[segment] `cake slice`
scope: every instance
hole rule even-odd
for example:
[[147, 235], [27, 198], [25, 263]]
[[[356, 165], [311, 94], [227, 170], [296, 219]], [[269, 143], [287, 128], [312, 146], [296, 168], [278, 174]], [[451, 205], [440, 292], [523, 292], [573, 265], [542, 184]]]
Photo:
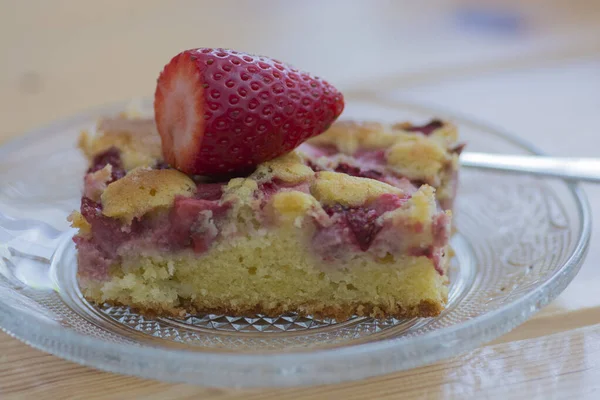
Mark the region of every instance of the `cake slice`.
[[390, 125], [368, 122], [337, 122], [327, 131], [281, 157], [261, 163], [250, 174], [229, 179], [208, 179], [174, 170], [162, 160], [161, 142], [153, 120], [122, 117], [100, 121], [97, 132], [81, 134], [80, 147], [89, 160], [80, 210], [69, 217], [79, 232], [74, 238], [78, 251], [78, 279], [84, 296], [91, 302], [127, 305], [146, 313], [177, 316], [187, 313], [213, 313], [235, 315], [261, 314], [273, 316], [288, 312], [343, 319], [353, 315], [380, 317], [428, 317], [440, 314], [447, 299], [448, 242], [451, 229], [451, 210], [456, 191], [459, 146], [454, 125], [436, 120], [420, 127], [405, 123]]

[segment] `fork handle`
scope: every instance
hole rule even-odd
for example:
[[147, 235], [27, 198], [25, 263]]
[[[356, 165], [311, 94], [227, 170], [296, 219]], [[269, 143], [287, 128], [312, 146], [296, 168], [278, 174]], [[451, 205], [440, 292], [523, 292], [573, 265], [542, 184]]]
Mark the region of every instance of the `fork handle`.
[[519, 172], [537, 175], [584, 181], [597, 183], [600, 182], [600, 159], [596, 158], [573, 158], [553, 157], [529, 155], [516, 155], [494, 154], [471, 152], [463, 152], [460, 157], [461, 165], [465, 167], [478, 168], [503, 171]]

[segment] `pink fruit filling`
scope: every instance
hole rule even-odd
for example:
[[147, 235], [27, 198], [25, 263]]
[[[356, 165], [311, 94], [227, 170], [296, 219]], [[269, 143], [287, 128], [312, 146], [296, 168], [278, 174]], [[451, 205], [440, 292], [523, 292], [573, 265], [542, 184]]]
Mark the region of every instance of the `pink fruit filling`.
[[109, 164], [112, 166], [111, 182], [119, 179], [125, 176], [126, 172], [123, 166], [119, 150], [115, 147], [111, 147], [103, 152], [96, 155], [93, 160], [92, 165], [87, 172], [88, 174], [94, 172], [98, 171], [102, 169]]
[[443, 127], [443, 122], [439, 120], [433, 120], [428, 123], [424, 125], [418, 126], [412, 126], [408, 128], [404, 128], [407, 130], [413, 132], [419, 132], [424, 134], [425, 135], [430, 135], [436, 130]]
[[306, 193], [310, 193], [310, 186], [308, 182], [295, 183], [293, 184], [285, 182], [277, 178], [275, 178], [270, 181], [264, 182], [258, 185], [258, 191], [256, 195], [262, 199], [261, 208], [265, 206], [273, 195], [279, 192], [288, 191], [298, 191]]
[[400, 220], [386, 220], [379, 218], [386, 213], [398, 209], [408, 200], [410, 196], [401, 197], [393, 194], [384, 194], [371, 204], [358, 207], [346, 207], [339, 205], [325, 208], [330, 220], [319, 225], [312, 241], [312, 246], [324, 261], [331, 262], [347, 259], [350, 255], [349, 248], [356, 252], [364, 252], [368, 251], [379, 257], [384, 257], [388, 254], [409, 254], [413, 256], [424, 256], [432, 259], [438, 273], [443, 274], [442, 261], [443, 248], [448, 244], [450, 220], [446, 213], [440, 212], [435, 216], [431, 229], [433, 243], [429, 246], [423, 248], [417, 235], [424, 232], [421, 223], [415, 224]]
[[[78, 237], [74, 239], [78, 247], [80, 255], [84, 255], [84, 259], [80, 261], [80, 274], [84, 275], [90, 275], [95, 277], [106, 276], [107, 268], [112, 264], [118, 261], [122, 252], [133, 248], [141, 252], [152, 253], [158, 251], [171, 252], [181, 250], [190, 249], [197, 253], [201, 253], [207, 251], [219, 234], [219, 227], [229, 208], [229, 204], [222, 204], [217, 200], [208, 200], [196, 198], [177, 197], [170, 211], [151, 216], [146, 216], [140, 219], [134, 219], [130, 225], [124, 225], [119, 221], [102, 215], [102, 205], [83, 196], [81, 207], [81, 213], [91, 225], [91, 238]], [[198, 193], [202, 193], [200, 187]]]
[[194, 196], [195, 199], [216, 201], [222, 197], [224, 184], [220, 183], [202, 183], [197, 185], [197, 190]]
[[363, 170], [358, 166], [354, 165], [350, 165], [346, 163], [340, 163], [335, 169], [335, 171], [358, 177], [363, 177], [377, 180], [381, 180], [383, 176], [382, 172], [370, 169]]
[[372, 164], [370, 165], [382, 166], [386, 164], [386, 158], [384, 150], [359, 150], [353, 155], [359, 162], [367, 165]]
[[[79, 251], [79, 274], [96, 279], [108, 278], [108, 268], [118, 261], [122, 252], [134, 248], [141, 252], [172, 251], [190, 249], [197, 253], [202, 253], [209, 249], [219, 233], [219, 228], [230, 206], [221, 202], [223, 183], [198, 183], [196, 192], [192, 198], [176, 197], [172, 209], [133, 220], [130, 225], [125, 225], [118, 220], [107, 217], [102, 214], [102, 204], [87, 197], [82, 197], [80, 212], [91, 226], [91, 235], [87, 237], [74, 237]], [[110, 149], [96, 156], [89, 172], [94, 172], [102, 169], [109, 163], [112, 167], [111, 182], [125, 175], [119, 151], [115, 149]]]
[[362, 251], [367, 251], [376, 234], [381, 230], [382, 226], [376, 222], [379, 215], [375, 210], [364, 207], [348, 208], [338, 205], [326, 210], [330, 216], [337, 215], [341, 216], [335, 222], [340, 226], [333, 229], [349, 229], [355, 242]]
[[216, 201], [181, 197], [176, 199], [169, 216], [169, 230], [167, 236], [167, 241], [172, 249], [191, 247], [197, 253], [201, 253], [207, 251], [212, 243], [216, 238], [219, 232], [216, 221], [222, 220], [226, 213], [229, 207], [228, 205], [221, 205]]

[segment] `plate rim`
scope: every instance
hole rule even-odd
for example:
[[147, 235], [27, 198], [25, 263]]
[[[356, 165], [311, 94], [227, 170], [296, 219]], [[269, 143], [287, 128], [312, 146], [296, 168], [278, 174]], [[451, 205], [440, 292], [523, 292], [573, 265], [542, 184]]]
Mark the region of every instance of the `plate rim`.
[[[239, 386], [250, 387], [285, 386], [332, 383], [364, 378], [429, 364], [447, 357], [473, 349], [509, 331], [522, 323], [560, 294], [578, 273], [589, 247], [592, 227], [591, 210], [587, 197], [578, 182], [562, 179], [576, 204], [580, 219], [579, 224], [580, 234], [574, 249], [564, 264], [536, 289], [496, 309], [465, 322], [431, 332], [426, 335], [407, 338], [402, 338], [402, 344], [392, 338], [369, 343], [363, 343], [330, 349], [322, 349], [300, 352], [273, 354], [226, 353], [213, 351], [191, 352], [181, 349], [140, 346], [122, 343], [109, 343], [112, 351], [124, 357], [133, 357], [137, 361], [154, 360], [161, 356], [167, 363], [195, 365], [201, 362], [214, 367], [219, 363], [221, 368], [214, 368], [222, 373], [227, 365], [258, 372], [236, 377], [245, 381]], [[124, 365], [114, 369], [114, 364], [71, 354], [46, 344], [53, 341], [101, 352], [109, 351], [105, 341], [66, 329], [60, 325], [37, 326], [33, 329], [27, 326], [26, 318], [15, 314], [0, 302], [0, 329], [10, 335], [33, 347], [71, 361], [106, 371], [176, 382], [201, 383], [208, 386], [224, 386], [232, 383], [227, 376], [217, 380], [224, 384], [199, 376], [201, 382], [191, 382], [187, 379], [179, 379], [171, 374], [167, 376], [159, 374], [162, 369], [147, 368], [142, 371], [126, 370]], [[531, 154], [544, 155], [535, 145], [491, 124], [463, 114], [427, 104], [395, 99], [381, 94], [364, 92], [360, 97], [347, 99], [390, 108], [398, 107], [447, 118], [488, 132], [520, 147]], [[0, 156], [39, 136], [52, 134], [71, 126], [125, 110], [133, 103], [129, 100], [94, 107], [34, 129], [0, 144]], [[422, 341], [437, 341], [439, 345], [425, 354], [420, 354], [412, 364], [401, 368], [394, 366], [394, 353], [403, 347], [420, 346]], [[317, 369], [316, 361], [327, 357], [328, 363], [355, 367], [342, 371], [325, 368]], [[502, 314], [511, 321], [497, 327], [496, 319]], [[467, 337], [451, 340], [459, 332], [477, 331]], [[43, 345], [33, 340], [42, 331]], [[367, 352], [369, 361], [363, 360]], [[265, 374], [265, 368], [270, 370], [270, 374]], [[142, 99], [146, 105], [150, 99]], [[151, 349], [152, 353], [141, 351]]]

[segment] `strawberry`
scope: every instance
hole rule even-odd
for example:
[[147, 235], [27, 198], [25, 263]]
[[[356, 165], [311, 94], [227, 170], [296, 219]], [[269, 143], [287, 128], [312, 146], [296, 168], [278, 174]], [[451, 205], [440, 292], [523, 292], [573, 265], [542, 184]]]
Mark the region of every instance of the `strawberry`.
[[306, 140], [325, 131], [341, 113], [344, 107], [343, 95], [326, 81], [295, 69], [276, 60], [225, 49], [202, 48], [184, 51], [173, 58], [158, 77], [154, 106], [157, 127], [161, 137], [164, 159], [172, 166], [188, 174], [221, 176], [247, 172], [260, 163], [288, 153]]

